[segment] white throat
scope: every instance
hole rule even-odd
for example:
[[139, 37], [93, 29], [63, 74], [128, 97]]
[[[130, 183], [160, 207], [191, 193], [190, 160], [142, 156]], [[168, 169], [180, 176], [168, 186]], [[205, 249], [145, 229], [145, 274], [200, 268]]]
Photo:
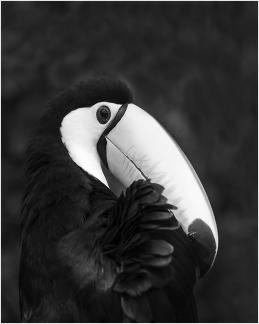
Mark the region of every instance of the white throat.
[[85, 171], [95, 177], [102, 182], [108, 187], [106, 179], [104, 175], [101, 167], [101, 163], [99, 155], [97, 151], [97, 142], [100, 135], [100, 128], [94, 127], [95, 123], [93, 123], [95, 116], [95, 111], [91, 109], [87, 108], [80, 108], [71, 112], [65, 116], [62, 122], [60, 130], [63, 144], [65, 145], [72, 160]]

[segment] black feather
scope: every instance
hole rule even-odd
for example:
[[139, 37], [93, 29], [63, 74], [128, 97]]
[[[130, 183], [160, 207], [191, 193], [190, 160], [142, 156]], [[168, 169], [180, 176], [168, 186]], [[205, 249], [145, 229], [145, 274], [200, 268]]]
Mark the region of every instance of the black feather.
[[152, 317], [151, 313], [152, 314], [150, 306], [147, 297], [144, 295], [137, 297], [123, 296], [122, 299], [122, 308], [125, 313], [127, 317], [136, 322], [147, 322], [145, 323], [151, 322]]
[[[61, 140], [59, 128], [63, 117], [72, 110], [84, 106], [90, 106], [99, 101], [108, 101], [120, 103], [132, 101], [132, 96], [128, 88], [123, 82], [102, 78], [95, 81], [91, 80], [84, 82], [62, 93], [49, 103], [49, 108], [36, 126], [27, 151], [26, 164], [26, 188], [23, 200], [21, 225], [22, 233], [21, 239], [22, 249], [20, 265], [20, 298], [22, 321], [60, 322], [65, 321], [95, 321], [94, 315], [90, 312], [89, 308], [83, 312], [74, 296], [83, 290], [89, 291], [89, 283], [99, 287], [100, 291], [106, 290], [113, 280], [114, 273], [109, 261], [103, 262], [100, 251], [92, 249], [92, 244], [96, 236], [102, 229], [103, 223], [98, 223], [98, 215], [115, 203], [115, 196], [105, 186], [78, 167], [71, 159]], [[101, 309], [95, 318], [104, 318], [105, 309]], [[116, 314], [120, 317], [120, 312], [113, 310], [116, 322]], [[119, 304], [114, 306], [115, 309], [120, 308]], [[97, 300], [103, 295], [99, 293]]]
[[[138, 180], [131, 185], [119, 198], [116, 204], [104, 213], [103, 216], [107, 223], [106, 228], [96, 243], [102, 250], [105, 256], [113, 260], [117, 265], [117, 276], [113, 286], [113, 290], [122, 295], [122, 305], [125, 315], [125, 319], [130, 319], [131, 321], [148, 320], [153, 320], [152, 310], [147, 306], [142, 314], [138, 303], [143, 300], [139, 297], [142, 297], [149, 303], [146, 295], [150, 289], [163, 289], [169, 282], [173, 283], [175, 294], [182, 298], [192, 293], [192, 288], [195, 281], [195, 262], [189, 256], [191, 239], [186, 236], [180, 227], [172, 212], [175, 207], [167, 204], [166, 200], [161, 193], [161, 186], [154, 185], [149, 181]], [[169, 317], [170, 321], [175, 315], [174, 311], [172, 317]], [[173, 242], [177, 242], [176, 247]], [[155, 191], [156, 187], [159, 191]], [[188, 269], [184, 269], [187, 265]]]

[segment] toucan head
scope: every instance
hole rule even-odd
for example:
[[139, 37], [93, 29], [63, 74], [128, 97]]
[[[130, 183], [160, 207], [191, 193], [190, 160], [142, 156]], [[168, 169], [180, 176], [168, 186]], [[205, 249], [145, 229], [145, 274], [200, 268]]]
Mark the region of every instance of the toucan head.
[[177, 207], [174, 214], [186, 234], [193, 238], [196, 246], [200, 251], [200, 274], [202, 275], [208, 271], [212, 265], [216, 255], [218, 243], [218, 233], [213, 213], [207, 196], [193, 168], [181, 149], [175, 141], [151, 115], [133, 103], [133, 98], [128, 88], [123, 82], [105, 79], [83, 83], [58, 99], [56, 105], [63, 108], [62, 117], [60, 121], [60, 136], [72, 160], [86, 172], [99, 180], [117, 194], [127, 187], [134, 181], [140, 179], [148, 179], [165, 187], [163, 194], [169, 202]]

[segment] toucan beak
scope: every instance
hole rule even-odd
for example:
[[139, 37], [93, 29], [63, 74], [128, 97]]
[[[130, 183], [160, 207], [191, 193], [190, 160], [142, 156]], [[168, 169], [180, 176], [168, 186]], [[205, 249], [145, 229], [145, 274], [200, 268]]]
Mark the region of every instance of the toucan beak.
[[201, 276], [208, 271], [214, 262], [218, 246], [218, 234], [215, 219], [209, 201], [196, 173], [188, 160], [180, 148], [175, 141], [153, 117], [140, 108], [133, 104], [128, 104], [121, 107], [118, 112], [114, 122], [103, 136], [106, 140], [105, 164], [109, 170], [113, 175], [124, 187], [128, 187], [132, 182], [138, 179], [149, 179], [153, 182], [161, 185], [165, 188], [163, 195], [167, 198], [168, 202], [178, 207], [174, 212], [175, 216], [181, 225], [184, 231], [193, 238], [194, 244], [198, 252], [200, 273]]

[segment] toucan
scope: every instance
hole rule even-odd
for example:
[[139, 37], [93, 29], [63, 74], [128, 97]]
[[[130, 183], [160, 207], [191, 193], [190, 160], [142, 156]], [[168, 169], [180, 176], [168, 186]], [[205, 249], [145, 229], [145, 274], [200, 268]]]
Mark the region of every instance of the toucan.
[[133, 95], [126, 82], [119, 79], [103, 77], [84, 81], [61, 93], [51, 101], [46, 112], [35, 127], [26, 155], [26, 183], [21, 212], [21, 249], [19, 283], [21, 320], [25, 322], [198, 322], [194, 291], [195, 283], [213, 266], [218, 246], [218, 234], [214, 216], [207, 196], [193, 168], [178, 144], [150, 114], [134, 104]]

